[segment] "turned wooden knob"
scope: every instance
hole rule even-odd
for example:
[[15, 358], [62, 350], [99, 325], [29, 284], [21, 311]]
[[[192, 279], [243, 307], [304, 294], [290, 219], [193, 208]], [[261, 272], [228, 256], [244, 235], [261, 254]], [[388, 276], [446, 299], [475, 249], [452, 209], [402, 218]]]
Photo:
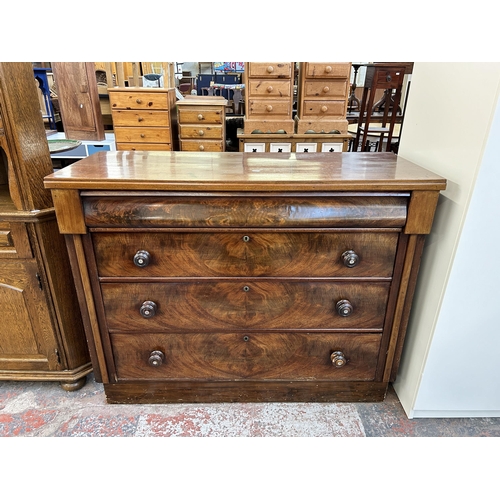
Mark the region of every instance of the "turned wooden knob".
[[347, 361], [342, 351], [334, 351], [330, 356], [333, 366], [337, 368], [340, 368], [346, 365]]
[[203, 130], [199, 130], [198, 133], [199, 136], [203, 136], [204, 135], [204, 131]]
[[143, 117], [138, 117], [138, 122], [141, 122], [145, 119]]
[[150, 366], [157, 367], [161, 366], [165, 358], [163, 352], [158, 350], [153, 350], [150, 354], [148, 362]]
[[150, 264], [151, 255], [145, 250], [138, 250], [134, 256], [133, 261], [136, 266], [141, 268], [146, 267]]
[[197, 120], [203, 120], [204, 118], [203, 114], [198, 114], [197, 118], [199, 119]]
[[270, 66], [267, 67], [267, 71], [268, 73], [272, 73], [274, 71], [274, 67], [270, 65]]
[[272, 86], [268, 86], [267, 88], [267, 92], [270, 93], [273, 91], [273, 87]]
[[349, 300], [345, 299], [342, 299], [336, 303], [336, 310], [339, 315], [343, 317], [346, 317], [352, 314], [353, 310], [353, 307]]
[[321, 109], [322, 112], [324, 113], [328, 111], [328, 107], [326, 106], [322, 106]]
[[349, 268], [352, 268], [359, 264], [359, 256], [352, 250], [348, 250], [343, 253], [341, 257], [344, 265]]
[[141, 132], [140, 136], [141, 138], [145, 138], [145, 134], [142, 134]]
[[273, 110], [273, 109], [272, 105], [267, 105], [266, 108], [267, 111], [270, 112]]
[[140, 308], [140, 313], [144, 318], [148, 319], [152, 317], [156, 314], [157, 308], [156, 302], [150, 301], [149, 300], [144, 302], [143, 303]]
[[199, 148], [200, 151], [204, 151], [204, 149], [205, 149], [203, 145], [200, 145]]
[[142, 100], [140, 99], [136, 99], [136, 103], [139, 104], [143, 103], [142, 102]]
[[326, 73], [330, 73], [332, 71], [332, 67], [331, 66], [327, 66], [326, 65], [325, 70]]

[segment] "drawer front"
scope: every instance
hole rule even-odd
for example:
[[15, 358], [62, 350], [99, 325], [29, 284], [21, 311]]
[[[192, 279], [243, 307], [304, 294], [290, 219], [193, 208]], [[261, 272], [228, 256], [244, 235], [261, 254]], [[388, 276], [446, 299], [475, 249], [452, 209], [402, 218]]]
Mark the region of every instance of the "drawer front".
[[171, 129], [167, 127], [114, 127], [115, 139], [117, 143], [129, 142], [140, 143], [172, 143]]
[[[328, 380], [374, 380], [378, 353], [380, 346], [380, 334], [307, 334], [255, 333], [231, 333], [157, 334], [147, 333], [140, 335], [112, 334], [111, 341], [118, 380], [171, 379], [207, 380], [244, 379], [282, 379], [305, 380], [309, 379]], [[332, 358], [338, 357], [341, 352], [346, 363], [339, 367], [333, 365]]]
[[248, 63], [248, 77], [262, 77], [285, 78], [291, 78], [292, 74], [292, 62], [266, 62], [264, 63]]
[[222, 141], [212, 140], [185, 140], [181, 139], [180, 142], [182, 151], [201, 152], [224, 152], [224, 145]]
[[117, 143], [116, 146], [117, 151], [172, 151], [172, 144], [168, 143], [135, 143], [129, 142], [131, 143]]
[[[153, 332], [214, 331], [241, 329], [255, 329], [278, 330], [282, 329], [305, 330], [365, 330], [376, 332], [382, 331], [390, 282], [362, 281], [351, 282], [330, 280], [274, 280], [230, 279], [218, 280], [202, 279], [197, 281], [157, 282], [143, 283], [117, 282], [101, 284], [108, 328], [115, 332], [132, 332], [149, 331]], [[349, 301], [344, 303], [346, 312], [353, 311], [347, 316], [342, 316], [337, 310], [337, 304], [341, 301]]]
[[303, 116], [325, 116], [339, 118], [344, 118], [347, 104], [347, 101], [321, 101], [305, 100], [303, 107]]
[[391, 277], [399, 233], [365, 232], [258, 232], [251, 231], [211, 232], [97, 232], [92, 235], [99, 277], [194, 277], [199, 276], [214, 277], [223, 276], [234, 277], [257, 276], [311, 277]]
[[365, 86], [370, 86], [375, 85], [379, 87], [379, 88], [394, 89], [403, 83], [404, 75], [404, 69], [389, 69], [373, 68], [369, 68], [366, 75]]
[[140, 112], [129, 110], [114, 110], [112, 113], [113, 126], [123, 126], [127, 127], [130, 126], [153, 127], [170, 127], [170, 117], [168, 111], [152, 111], [154, 112], [146, 111]]
[[200, 123], [209, 124], [223, 124], [224, 112], [220, 107], [205, 107], [201, 109], [195, 109], [183, 108], [179, 105], [178, 110], [178, 118], [180, 124], [196, 124]]
[[319, 81], [311, 80], [305, 82], [304, 89], [304, 97], [313, 97], [333, 99], [343, 99], [347, 98], [347, 94], [348, 88], [347, 81], [337, 81], [333, 80], [327, 81]]
[[[384, 227], [388, 228], [403, 227], [406, 221], [407, 205], [407, 198], [403, 196], [377, 196], [297, 197], [199, 197], [129, 196], [83, 196], [85, 222], [90, 227], [218, 227], [294, 227], [357, 228]], [[183, 145], [199, 145], [198, 141], [181, 141]], [[210, 141], [200, 143], [210, 145]]]
[[250, 99], [248, 112], [249, 116], [254, 117], [258, 116], [270, 118], [271, 117], [287, 117], [291, 115], [291, 104], [290, 100], [258, 100]]
[[203, 124], [198, 125], [179, 125], [181, 139], [222, 139], [223, 135], [223, 131], [222, 126], [211, 126]]
[[109, 93], [110, 105], [112, 110], [117, 109], [128, 109], [151, 110], [168, 110], [169, 108], [167, 93], [137, 92], [116, 92], [110, 91]]
[[351, 67], [350, 63], [322, 63], [305, 62], [305, 74], [307, 78], [339, 78], [350, 79]]
[[288, 97], [291, 95], [291, 81], [269, 80], [260, 80], [256, 79], [250, 81], [248, 85], [248, 95], [251, 96], [260, 97], [265, 96], [273, 98]]

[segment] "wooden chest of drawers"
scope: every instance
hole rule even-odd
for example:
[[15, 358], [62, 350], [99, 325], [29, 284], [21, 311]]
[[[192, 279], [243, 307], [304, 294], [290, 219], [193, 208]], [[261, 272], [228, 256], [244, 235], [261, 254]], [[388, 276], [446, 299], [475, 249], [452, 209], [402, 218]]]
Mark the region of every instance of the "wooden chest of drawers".
[[245, 110], [244, 133], [251, 133], [257, 131], [261, 133], [271, 133], [284, 132], [290, 134], [294, 132], [294, 122], [292, 117], [293, 105], [293, 84], [294, 62], [248, 62], [245, 67], [244, 79], [245, 83]]
[[180, 151], [205, 152], [225, 152], [225, 107], [227, 104], [227, 99], [216, 97], [196, 97], [186, 96], [184, 99], [178, 102], [178, 114]]
[[299, 68], [298, 104], [297, 123], [297, 133], [301, 134], [313, 131], [317, 133], [331, 133], [336, 130], [342, 133], [347, 133], [348, 123], [346, 117], [350, 83], [351, 63], [327, 63], [301, 62]]
[[140, 151], [147, 150], [170, 151], [177, 149], [177, 122], [175, 89], [131, 87], [116, 87], [108, 89], [112, 118], [117, 150], [136, 150]]
[[256, 155], [243, 153], [194, 155], [185, 152], [159, 153], [128, 154], [126, 169], [119, 153], [98, 153], [45, 178], [45, 185], [52, 190], [60, 229], [66, 236], [80, 297], [97, 380], [104, 382], [108, 402], [316, 401], [370, 401], [383, 399], [389, 383], [396, 375], [425, 236], [430, 230], [440, 190], [445, 189], [445, 179], [389, 153]]

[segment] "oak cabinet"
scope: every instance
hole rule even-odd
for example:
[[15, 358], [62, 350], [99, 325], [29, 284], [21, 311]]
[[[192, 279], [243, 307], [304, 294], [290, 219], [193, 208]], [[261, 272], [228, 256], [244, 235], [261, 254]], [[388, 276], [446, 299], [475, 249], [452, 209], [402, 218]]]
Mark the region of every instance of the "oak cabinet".
[[36, 91], [32, 67], [30, 63], [0, 63], [0, 319], [0, 380], [36, 380], [59, 381], [66, 390], [78, 389], [85, 383], [86, 375], [92, 371], [83, 325], [64, 238], [59, 232], [50, 193], [43, 186], [43, 177], [52, 172], [52, 165]]

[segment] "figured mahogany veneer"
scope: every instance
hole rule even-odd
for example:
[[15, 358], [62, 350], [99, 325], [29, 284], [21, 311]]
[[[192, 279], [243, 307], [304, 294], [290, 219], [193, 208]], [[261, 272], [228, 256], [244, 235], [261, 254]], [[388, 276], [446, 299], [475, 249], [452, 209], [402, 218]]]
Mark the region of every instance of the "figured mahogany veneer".
[[397, 371], [425, 236], [430, 231], [440, 191], [447, 181], [393, 154], [377, 153], [254, 155], [250, 153], [110, 152], [95, 154], [45, 178], [45, 186], [52, 190], [60, 231], [65, 233], [97, 379], [103, 382], [109, 403], [252, 401], [373, 401], [382, 400]]

